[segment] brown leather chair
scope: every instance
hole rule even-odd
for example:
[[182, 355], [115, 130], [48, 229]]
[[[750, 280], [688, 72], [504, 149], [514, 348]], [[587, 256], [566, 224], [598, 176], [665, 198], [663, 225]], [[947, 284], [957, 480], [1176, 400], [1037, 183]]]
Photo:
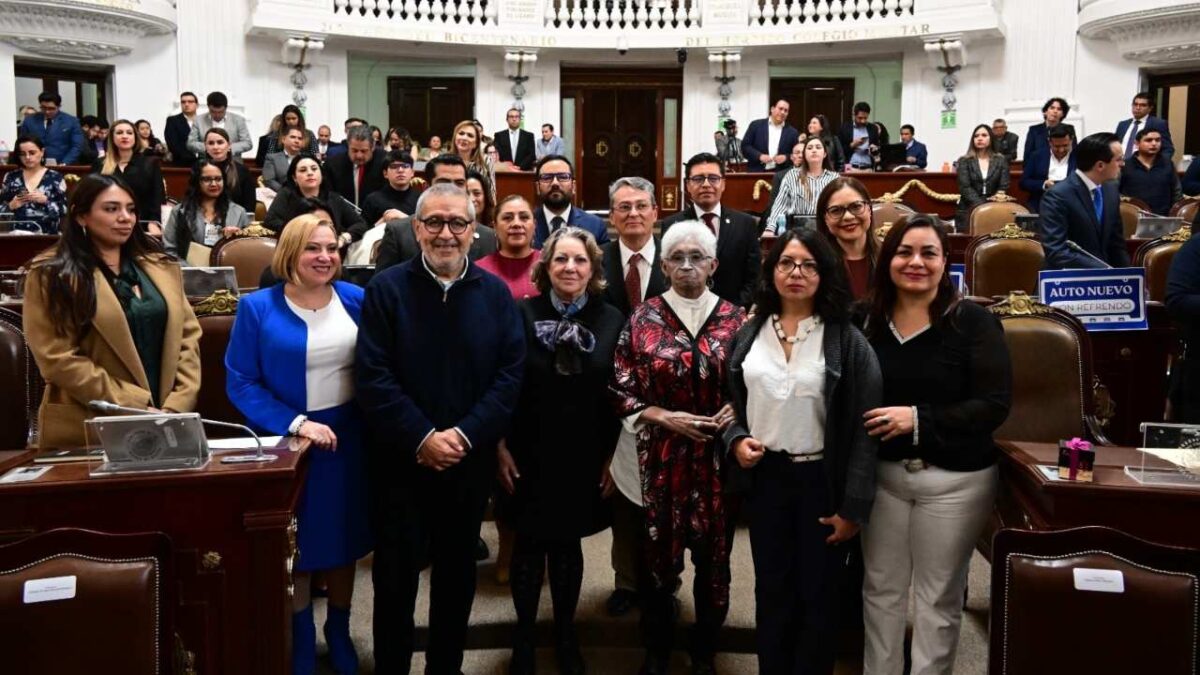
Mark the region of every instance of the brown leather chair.
[[0, 450], [24, 449], [36, 438], [37, 414], [44, 385], [36, 364], [28, 348], [23, 329], [22, 315], [10, 309], [0, 307], [0, 388], [9, 398], [9, 405], [0, 406]]
[[1169, 212], [1171, 216], [1175, 216], [1183, 218], [1184, 222], [1188, 224], [1192, 223], [1200, 209], [1200, 196], [1190, 196], [1182, 199], [1174, 204]]
[[1120, 213], [1123, 229], [1123, 234], [1126, 239], [1133, 238], [1136, 232], [1139, 219], [1145, 215], [1153, 215], [1150, 211], [1149, 206], [1143, 201], [1133, 197], [1121, 196], [1120, 201]]
[[232, 237], [220, 239], [214, 246], [210, 256], [211, 266], [234, 266], [239, 289], [257, 289], [264, 269], [270, 266], [277, 243], [274, 232], [258, 226], [253, 225]]
[[[44, 532], [0, 547], [0, 652], [5, 672], [17, 674], [118, 672], [124, 675], [147, 675], [170, 672], [175, 600], [170, 538], [160, 532], [117, 535], [77, 529], [60, 529]], [[74, 579], [74, 592], [68, 597], [28, 603], [31, 584], [66, 577]]]
[[261, 201], [255, 201], [254, 219], [256, 222], [260, 222], [264, 220], [267, 212], [267, 207], [265, 203]]
[[[903, 202], [895, 201], [879, 201], [872, 201], [872, 230], [878, 238], [883, 238], [879, 231], [889, 224], [895, 223], [902, 217], [914, 215], [917, 211]], [[886, 229], [882, 233], [886, 235]]]
[[1185, 224], [1179, 231], [1142, 243], [1135, 253], [1133, 265], [1145, 267], [1147, 288], [1150, 300], [1164, 302], [1169, 270], [1174, 257], [1182, 246], [1191, 236], [1191, 227]]
[[[1064, 673], [1196, 673], [1200, 664], [1197, 654], [1198, 633], [1196, 616], [1200, 615], [1200, 551], [1158, 545], [1109, 528], [1091, 526], [1058, 531], [999, 530], [994, 540], [991, 587], [989, 670], [990, 675], [1056, 675]], [[1121, 590], [1115, 590], [1115, 579], [1099, 587], [1092, 586], [1101, 575], [1120, 579]]]
[[985, 297], [1006, 296], [1012, 291], [1019, 290], [1031, 295], [1037, 295], [1038, 274], [1043, 267], [1045, 255], [1042, 245], [1037, 236], [1011, 223], [996, 231], [970, 241], [965, 251], [966, 283], [972, 295]]
[[987, 308], [1001, 320], [1012, 363], [1012, 404], [1007, 421], [994, 433], [997, 439], [1032, 442], [1053, 442], [1074, 437], [1089, 438], [1099, 444], [1111, 445], [1102, 430], [1101, 416], [1106, 421], [1112, 417], [1106, 389], [1093, 374], [1091, 347], [1087, 332], [1079, 320], [1067, 312], [1045, 305], [1023, 292], [1016, 291], [1006, 299]]
[[974, 237], [985, 235], [1000, 229], [1008, 224], [1014, 223], [1016, 215], [1029, 213], [1028, 209], [1006, 194], [999, 193], [972, 208], [969, 214], [967, 232]]
[[[196, 411], [204, 418], [235, 423], [244, 423], [244, 417], [228, 398], [226, 391], [226, 370], [224, 360], [236, 313], [238, 298], [227, 291], [218, 291], [212, 295], [193, 304], [201, 329], [200, 352], [202, 369], [201, 378], [202, 385], [198, 397]], [[242, 435], [238, 432], [211, 426], [206, 428], [206, 433], [211, 437], [228, 437]]]

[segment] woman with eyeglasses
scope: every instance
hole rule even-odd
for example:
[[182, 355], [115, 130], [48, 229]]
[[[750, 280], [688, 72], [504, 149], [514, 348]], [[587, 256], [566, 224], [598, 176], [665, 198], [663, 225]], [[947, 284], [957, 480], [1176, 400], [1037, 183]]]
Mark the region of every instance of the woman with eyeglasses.
[[736, 417], [726, 397], [727, 367], [734, 336], [746, 317], [743, 309], [715, 295], [706, 285], [717, 267], [715, 235], [696, 220], [674, 224], [662, 238], [662, 268], [671, 285], [662, 295], [649, 298], [634, 309], [617, 345], [612, 390], [618, 413], [630, 434], [623, 434], [617, 445], [635, 439], [645, 523], [642, 546], [645, 570], [638, 581], [642, 611], [641, 631], [647, 651], [641, 670], [642, 675], [666, 674], [674, 635], [674, 593], [683, 565], [684, 550], [690, 547], [696, 571], [693, 589], [696, 617], [690, 648], [694, 672], [715, 672], [714, 656], [717, 634], [728, 612], [732, 532], [735, 516], [723, 490], [727, 465], [718, 437]]
[[1000, 321], [980, 305], [962, 301], [949, 275], [948, 238], [940, 223], [930, 216], [918, 215], [899, 220], [889, 231], [881, 247], [872, 291], [866, 302], [866, 334], [880, 364], [883, 380], [882, 406], [865, 412], [862, 420], [869, 434], [880, 439], [875, 501], [862, 537], [866, 572], [863, 593], [866, 640], [863, 672], [869, 675], [898, 675], [905, 666], [905, 638], [911, 591], [915, 596], [915, 624], [912, 632], [911, 673], [951, 675], [962, 616], [962, 600], [972, 550], [992, 510], [997, 488], [996, 452], [992, 434], [1007, 418], [1012, 395], [1010, 358]]
[[66, 184], [61, 174], [44, 166], [44, 144], [40, 138], [33, 136], [22, 136], [16, 141], [14, 153], [17, 159], [18, 168], [6, 173], [0, 186], [0, 214], [11, 214], [13, 221], [13, 229], [42, 234], [58, 234], [63, 217], [67, 209]]
[[312, 154], [302, 153], [292, 159], [284, 186], [277, 194], [263, 221], [265, 227], [280, 233], [289, 221], [301, 214], [311, 212], [311, 200], [317, 200], [326, 205], [339, 235], [339, 241], [343, 246], [362, 238], [368, 227], [357, 208], [336, 192], [332, 191], [324, 180], [321, 165]]
[[780, 181], [779, 189], [768, 212], [767, 224], [777, 235], [781, 234], [787, 229], [788, 219], [792, 215], [811, 216], [816, 213], [816, 202], [823, 189], [838, 176], [830, 162], [824, 142], [818, 137], [813, 137], [793, 147], [793, 156], [798, 148], [802, 151], [802, 157], [800, 165], [788, 170]]
[[139, 223], [152, 234], [159, 234], [164, 198], [164, 186], [159, 163], [142, 153], [138, 144], [136, 128], [129, 120], [121, 119], [112, 124], [106, 143], [106, 155], [93, 164], [92, 173], [119, 176], [133, 191], [137, 204]]
[[865, 186], [855, 178], [847, 176], [837, 178], [824, 188], [817, 201], [817, 228], [833, 246], [845, 268], [852, 300], [857, 301], [867, 296], [873, 274], [878, 245], [872, 229], [873, 215], [870, 196]]
[[958, 231], [966, 232], [969, 226], [970, 211], [976, 206], [985, 202], [988, 198], [1009, 188], [1010, 174], [1007, 158], [995, 150], [994, 133], [988, 124], [980, 124], [975, 128], [966, 154], [959, 160], [957, 168], [957, 178], [960, 196], [955, 217], [955, 226]]
[[173, 210], [163, 234], [164, 247], [167, 253], [176, 257], [186, 266], [191, 243], [196, 243], [212, 248], [220, 239], [232, 236], [250, 223], [250, 217], [241, 206], [231, 201], [228, 193], [224, 188], [224, 175], [219, 166], [207, 159], [200, 159], [190, 175], [187, 195]]
[[738, 333], [729, 360], [729, 379], [736, 419], [724, 433], [723, 440], [735, 464], [730, 482], [746, 496], [755, 579], [757, 655], [761, 674], [832, 673], [837, 642], [838, 591], [854, 535], [868, 518], [875, 493], [875, 443], [861, 423], [863, 413], [879, 406], [881, 390], [879, 366], [868, 342], [849, 320], [850, 297], [842, 264], [825, 237], [811, 228], [797, 228], [781, 234], [764, 260], [755, 314]]
[[257, 202], [255, 184], [243, 163], [233, 160], [230, 137], [224, 129], [214, 127], [206, 131], [203, 140], [206, 156], [220, 168], [224, 176], [224, 186], [233, 201], [239, 205], [250, 214], [254, 214]]

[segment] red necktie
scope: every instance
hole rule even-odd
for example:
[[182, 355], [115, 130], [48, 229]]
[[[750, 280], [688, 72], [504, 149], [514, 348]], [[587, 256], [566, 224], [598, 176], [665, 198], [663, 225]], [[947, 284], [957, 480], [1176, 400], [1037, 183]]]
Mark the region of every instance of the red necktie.
[[359, 165], [357, 167], [355, 183], [355, 203], [357, 206], [360, 202], [360, 196], [365, 169], [365, 165]]
[[717, 234], [715, 224], [716, 214], [714, 213], [705, 213], [701, 215], [705, 224], [716, 237]]
[[637, 307], [642, 301], [641, 278], [637, 263], [643, 259], [640, 253], [635, 253], [630, 258], [628, 264], [629, 268], [625, 278], [625, 288], [631, 311]]

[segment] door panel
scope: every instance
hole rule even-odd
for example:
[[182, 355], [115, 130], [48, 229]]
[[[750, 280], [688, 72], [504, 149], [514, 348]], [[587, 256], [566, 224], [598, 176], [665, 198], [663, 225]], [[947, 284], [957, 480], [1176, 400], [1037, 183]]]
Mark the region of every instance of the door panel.
[[777, 78], [770, 81], [771, 104], [782, 98], [789, 102], [791, 109], [787, 122], [804, 133], [809, 119], [818, 114], [824, 114], [829, 121], [830, 127], [829, 132], [835, 134], [842, 123], [849, 120], [854, 102], [854, 80], [850, 78], [829, 79], [795, 78]]
[[657, 121], [657, 91], [650, 89], [607, 90], [591, 89], [583, 93], [584, 147], [583, 169], [585, 177], [583, 199], [583, 208], [602, 209], [608, 206], [608, 184], [620, 177], [639, 176], [652, 182], [656, 181]]
[[414, 138], [426, 143], [431, 135], [438, 135], [443, 139], [443, 147], [449, 147], [449, 136], [457, 123], [474, 118], [474, 78], [430, 78], [388, 77], [389, 126], [406, 128]]

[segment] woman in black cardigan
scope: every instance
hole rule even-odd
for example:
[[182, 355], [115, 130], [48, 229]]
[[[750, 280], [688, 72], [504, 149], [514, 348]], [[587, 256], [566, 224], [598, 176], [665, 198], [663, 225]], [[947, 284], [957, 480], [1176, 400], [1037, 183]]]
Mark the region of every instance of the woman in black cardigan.
[[795, 228], [781, 235], [763, 261], [756, 314], [736, 335], [729, 367], [730, 390], [737, 418], [722, 437], [737, 466], [731, 469], [730, 489], [745, 490], [755, 577], [758, 670], [765, 675], [789, 675], [794, 672], [832, 673], [837, 639], [837, 592], [850, 541], [869, 516], [875, 493], [875, 442], [861, 425], [862, 414], [878, 405], [881, 391], [879, 367], [865, 337], [849, 322], [850, 295], [841, 261], [820, 232], [810, 228]]
[[132, 190], [137, 204], [138, 218], [144, 229], [156, 234], [155, 228], [161, 231], [164, 191], [163, 180], [158, 161], [139, 151], [136, 127], [132, 122], [122, 119], [112, 124], [106, 143], [106, 157], [96, 160], [92, 166], [92, 173], [120, 176]]
[[609, 526], [608, 499], [613, 484], [601, 481], [618, 437], [619, 423], [607, 393], [614, 365], [613, 354], [625, 320], [621, 313], [603, 300], [604, 276], [601, 251], [590, 233], [571, 226], [555, 231], [546, 242], [532, 274], [540, 295], [521, 302], [528, 346], [521, 395], [508, 436], [498, 450], [500, 483], [512, 497], [508, 515], [517, 535], [511, 562], [511, 589], [518, 618], [510, 674], [534, 673], [535, 622], [547, 561], [554, 608], [555, 641], [560, 673], [583, 674], [584, 667], [573, 625], [583, 574], [581, 539]]
[[362, 238], [367, 229], [367, 225], [356, 207], [337, 193], [330, 190], [324, 180], [320, 164], [313, 154], [301, 153], [294, 158], [289, 166], [286, 181], [272, 202], [262, 224], [267, 228], [279, 232], [294, 217], [311, 211], [309, 204], [315, 198], [327, 206], [339, 236], [339, 243], [343, 246]]
[[213, 127], [205, 133], [204, 141], [205, 151], [208, 156], [222, 171], [225, 177], [225, 188], [233, 201], [241, 206], [253, 218], [257, 201], [255, 183], [246, 167], [232, 156], [230, 151], [231, 143], [228, 133], [223, 129]]

